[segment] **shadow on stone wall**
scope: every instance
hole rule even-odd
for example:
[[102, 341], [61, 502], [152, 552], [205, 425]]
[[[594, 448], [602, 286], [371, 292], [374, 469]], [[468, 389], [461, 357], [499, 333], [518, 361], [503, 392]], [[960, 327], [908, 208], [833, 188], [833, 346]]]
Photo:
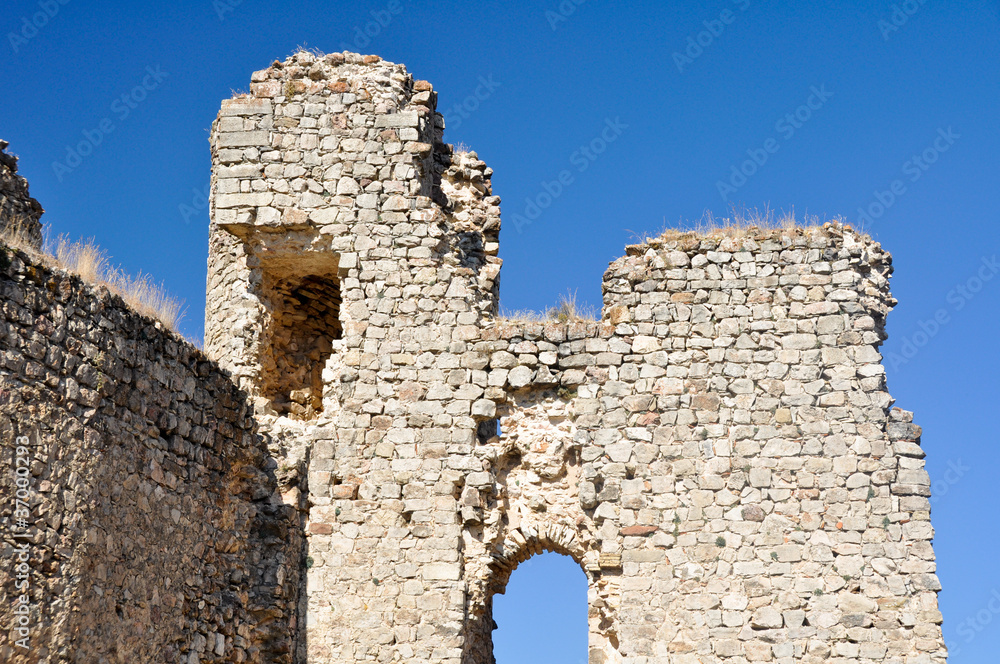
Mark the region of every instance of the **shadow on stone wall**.
[[[25, 255], [0, 247], [0, 431], [4, 436], [3, 468], [26, 467], [18, 487], [11, 472], [0, 473], [3, 495], [14, 497], [21, 488], [24, 501], [3, 503], [0, 536], [6, 559], [27, 543], [24, 573], [8, 565], [0, 573], [6, 597], [25, 597], [23, 621], [12, 602], [0, 606], [0, 624], [24, 623], [28, 639], [18, 644], [17, 632], [0, 632], [0, 660], [14, 663], [46, 661], [293, 662], [296, 648], [298, 598], [303, 537], [297, 510], [281, 502], [275, 463], [258, 429], [245, 395], [201, 352], [159, 324], [129, 310], [120, 298], [85, 284], [77, 278], [30, 262]], [[30, 445], [6, 445], [27, 432]]]

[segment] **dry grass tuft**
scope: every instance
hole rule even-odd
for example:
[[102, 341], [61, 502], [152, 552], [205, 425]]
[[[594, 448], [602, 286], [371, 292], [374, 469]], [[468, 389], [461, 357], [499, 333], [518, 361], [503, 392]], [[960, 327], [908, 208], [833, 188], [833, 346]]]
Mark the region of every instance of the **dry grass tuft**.
[[298, 45], [289, 57], [293, 57], [301, 53], [307, 53], [317, 58], [325, 57], [326, 53], [315, 47], [310, 47], [305, 43]]
[[122, 296], [122, 298], [138, 311], [159, 320], [172, 330], [177, 330], [180, 321], [184, 316], [183, 302], [175, 298], [168, 293], [162, 284], [155, 283], [149, 275], [140, 272], [138, 276], [133, 277], [113, 268], [107, 274], [106, 279], [110, 288]]
[[[665, 227], [654, 235], [647, 233], [633, 233], [638, 239], [638, 245], [653, 240], [671, 240], [690, 234], [705, 236], [739, 238], [761, 231], [783, 229], [787, 230], [820, 227], [825, 222], [815, 215], [804, 215], [800, 221], [794, 211], [777, 213], [768, 207], [763, 210], [746, 208], [740, 209], [734, 208], [728, 217], [718, 218], [708, 211], [698, 220], [686, 228]], [[843, 219], [835, 218], [829, 221], [844, 223]]]
[[0, 228], [0, 243], [18, 251], [25, 253], [35, 260], [43, 260], [47, 257], [33, 244], [31, 233], [28, 231], [29, 225], [28, 219], [21, 217], [9, 221], [7, 226]]
[[595, 321], [599, 319], [593, 306], [578, 304], [577, 299], [576, 290], [560, 296], [558, 304], [554, 307], [549, 308], [546, 312], [547, 319], [558, 322]]
[[139, 274], [136, 278], [111, 265], [106, 252], [99, 247], [93, 238], [81, 241], [72, 241], [64, 236], [59, 237], [53, 242], [49, 240], [41, 250], [32, 245], [23, 223], [18, 222], [0, 230], [0, 243], [26, 254], [32, 259], [53, 268], [62, 269], [77, 275], [83, 280], [96, 286], [104, 286], [119, 296], [135, 310], [142, 314], [158, 320], [171, 330], [177, 331], [179, 323], [183, 316], [183, 302], [168, 294], [162, 284], [155, 283], [149, 275]]
[[558, 304], [541, 312], [529, 310], [507, 310], [501, 312], [500, 319], [505, 321], [525, 323], [543, 323], [596, 322], [599, 318], [595, 307], [577, 304], [577, 292], [573, 291], [560, 296]]
[[90, 283], [100, 283], [109, 270], [107, 254], [96, 244], [94, 237], [81, 241], [70, 241], [66, 236], [60, 236], [57, 241], [54, 254], [57, 262], [60, 266], [78, 275], [84, 280]]

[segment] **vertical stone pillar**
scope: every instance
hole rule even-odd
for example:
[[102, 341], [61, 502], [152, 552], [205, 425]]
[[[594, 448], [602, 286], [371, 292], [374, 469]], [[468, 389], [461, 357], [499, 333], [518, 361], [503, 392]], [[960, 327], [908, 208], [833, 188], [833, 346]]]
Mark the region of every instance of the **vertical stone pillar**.
[[409, 660], [459, 662], [465, 601], [457, 495], [477, 437], [471, 404], [485, 391], [485, 376], [467, 356], [466, 347], [483, 315], [496, 311], [498, 201], [490, 196], [488, 168], [473, 155], [456, 155], [440, 141], [443, 124], [431, 86], [375, 56], [298, 54], [253, 75], [250, 95], [226, 101], [213, 128], [213, 195], [206, 348], [254, 398], [257, 416], [280, 462], [286, 500], [301, 508], [307, 545], [301, 555], [307, 571], [302, 600], [306, 628], [299, 655], [311, 661]]

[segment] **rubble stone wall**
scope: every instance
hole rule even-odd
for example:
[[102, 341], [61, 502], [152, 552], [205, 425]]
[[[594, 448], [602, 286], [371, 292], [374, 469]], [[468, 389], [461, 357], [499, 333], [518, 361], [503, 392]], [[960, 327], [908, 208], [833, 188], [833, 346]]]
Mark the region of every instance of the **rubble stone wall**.
[[[601, 321], [546, 322], [498, 319], [500, 216], [487, 164], [446, 144], [432, 86], [374, 55], [301, 53], [253, 74], [250, 93], [224, 102], [211, 136], [213, 166], [205, 355], [110, 296], [8, 250], [0, 253], [0, 431], [7, 442], [28, 436], [31, 532], [30, 613], [33, 650], [18, 652], [12, 632], [0, 632], [2, 661], [349, 662], [492, 664], [493, 601], [520, 563], [546, 550], [569, 555], [588, 579], [589, 660], [594, 664], [799, 663], [944, 664], [925, 457], [910, 413], [892, 407], [878, 348], [886, 336], [891, 258], [875, 241], [845, 226], [673, 233], [632, 246], [605, 272]], [[0, 506], [4, 561], [18, 547], [16, 502]], [[0, 572], [8, 598], [19, 582], [13, 566]], [[5, 496], [17, 490], [17, 471], [0, 473]], [[3, 463], [16, 470], [19, 445], [5, 444]], [[3, 605], [0, 620], [14, 626], [13, 604]]]
[[[492, 661], [492, 602], [519, 563], [545, 550], [570, 555], [587, 574], [591, 662], [854, 662], [909, 664], [944, 662], [929, 511], [929, 483], [911, 414], [893, 408], [877, 348], [884, 339], [892, 261], [876, 242], [843, 226], [668, 235], [630, 248], [605, 274], [603, 319], [597, 322], [546, 323], [497, 319], [499, 202], [490, 189], [490, 169], [472, 153], [457, 154], [442, 141], [444, 125], [430, 85], [375, 56], [298, 54], [253, 75], [250, 95], [225, 102], [212, 134], [214, 179], [207, 346], [210, 356], [232, 370], [253, 399], [256, 416], [283, 468], [281, 493], [306, 522], [307, 567], [299, 619], [309, 626], [297, 649], [301, 662], [370, 660], [486, 664]], [[294, 340], [294, 294], [305, 285], [316, 295], [298, 299], [313, 341]], [[301, 388], [283, 383], [288, 402], [273, 398], [275, 377], [300, 376]]]
[[[306, 661], [357, 661], [397, 652], [406, 659], [459, 661], [466, 611], [460, 559], [462, 528], [455, 515], [463, 475], [473, 469], [479, 421], [472, 415], [472, 402], [482, 397], [483, 388], [468, 383], [471, 369], [453, 351], [464, 336], [478, 334], [477, 322], [497, 311], [499, 207], [490, 190], [490, 170], [472, 154], [456, 154], [440, 141], [443, 124], [431, 85], [374, 56], [299, 54], [253, 75], [250, 95], [226, 101], [213, 128], [213, 182], [206, 349], [253, 396], [260, 427], [269, 433], [272, 453], [293, 471], [282, 477], [282, 494], [308, 518], [308, 568], [302, 619], [310, 626], [299, 655]], [[324, 307], [304, 302], [299, 313], [331, 318], [313, 334], [315, 347], [305, 354], [289, 320], [295, 303], [282, 295], [319, 282]], [[272, 387], [279, 381], [289, 400], [275, 399]]]
[[27, 180], [17, 174], [18, 159], [15, 155], [7, 153], [8, 142], [0, 139], [0, 231], [13, 227], [19, 229], [27, 241], [38, 248], [42, 243], [42, 227], [40, 218], [44, 211], [39, 203], [29, 195]]
[[885, 337], [885, 316], [894, 302], [887, 289], [892, 260], [874, 241], [831, 223], [821, 228], [747, 232], [730, 237], [686, 234], [629, 247], [626, 256], [611, 265], [604, 278], [605, 306], [601, 323], [547, 324], [498, 324], [485, 328], [469, 348], [486, 362], [486, 384], [504, 389], [487, 395], [496, 405], [502, 435], [475, 449], [482, 471], [467, 475], [461, 501], [464, 577], [469, 584], [470, 627], [465, 662], [490, 662], [491, 599], [518, 564], [541, 549], [569, 554], [584, 568], [590, 581], [591, 661], [943, 662], [945, 658], [936, 594], [939, 589], [931, 543], [930, 483], [912, 414], [893, 408], [877, 349]]
[[[26, 256], [0, 246], [0, 434], [3, 440], [0, 479], [0, 541], [4, 603], [0, 608], [0, 661], [15, 663], [56, 662], [290, 662], [293, 652], [299, 560], [287, 543], [295, 541], [293, 515], [275, 494], [275, 465], [257, 431], [246, 398], [200, 351], [154, 322], [129, 310], [121, 299], [58, 270], [31, 263]], [[26, 596], [27, 649], [21, 648], [17, 608]], [[26, 468], [18, 484], [17, 466]]]

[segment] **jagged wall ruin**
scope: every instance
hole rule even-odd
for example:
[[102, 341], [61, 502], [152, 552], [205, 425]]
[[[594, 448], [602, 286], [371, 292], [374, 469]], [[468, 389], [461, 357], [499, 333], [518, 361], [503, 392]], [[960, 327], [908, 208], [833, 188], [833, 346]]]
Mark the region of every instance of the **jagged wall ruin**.
[[[547, 324], [496, 320], [499, 212], [485, 163], [445, 145], [432, 87], [374, 56], [298, 54], [253, 75], [250, 95], [225, 102], [212, 134], [214, 173], [207, 349], [251, 394], [274, 455], [291, 468], [284, 491], [306, 518], [308, 568], [301, 619], [309, 625], [298, 650], [302, 661], [426, 661], [470, 664], [492, 662], [492, 601], [518, 563], [545, 549], [573, 556], [589, 578], [591, 662], [795, 661], [944, 662], [929, 516], [929, 482], [911, 415], [892, 409], [877, 348], [884, 338], [891, 259], [870, 239], [840, 225], [702, 237], [683, 233], [632, 247], [604, 275], [604, 312], [600, 323]], [[300, 378], [299, 399], [275, 400], [273, 366], [303, 365], [302, 352], [284, 362], [292, 343], [285, 294], [316, 278], [329, 286], [325, 330], [314, 326], [315, 359], [299, 374], [322, 377], [321, 387]]]
[[[31, 568], [35, 650], [15, 652], [10, 633], [0, 635], [0, 654], [10, 661], [92, 661], [327, 662], [394, 661], [475, 664], [492, 663], [492, 603], [519, 563], [545, 550], [570, 555], [587, 574], [591, 663], [775, 662], [944, 663], [930, 520], [929, 481], [912, 415], [892, 407], [877, 349], [884, 339], [892, 261], [876, 242], [844, 226], [669, 235], [632, 247], [605, 272], [602, 320], [559, 323], [497, 320], [499, 199], [491, 194], [490, 169], [472, 153], [457, 154], [445, 142], [432, 86], [375, 56], [298, 54], [253, 75], [250, 94], [225, 101], [212, 133], [213, 185], [205, 349], [212, 361], [109, 296], [10, 252], [1, 272], [3, 436], [32, 435], [36, 559]], [[12, 506], [3, 506], [4, 554], [13, 553]], [[5, 568], [0, 578], [8, 595], [16, 577]]]
[[0, 232], [9, 229], [17, 229], [26, 241], [37, 248], [42, 245], [42, 227], [40, 219], [44, 211], [39, 203], [29, 195], [27, 180], [17, 174], [18, 157], [5, 151], [10, 143], [0, 139]]
[[888, 292], [890, 258], [877, 245], [847, 228], [831, 225], [821, 228], [753, 232], [728, 238], [681, 235], [631, 247], [605, 274], [603, 322], [565, 325], [501, 324], [485, 329], [471, 349], [488, 359], [487, 383], [504, 387], [506, 399], [496, 399], [504, 436], [476, 450], [484, 472], [467, 475], [461, 515], [465, 526], [463, 560], [473, 618], [465, 661], [489, 662], [490, 595], [501, 591], [513, 566], [542, 548], [568, 554], [583, 565], [591, 581], [591, 661], [788, 661], [944, 661], [929, 517], [929, 481], [911, 414], [892, 408], [877, 347], [884, 339], [885, 315], [894, 302]]
[[3, 440], [0, 479], [0, 550], [4, 564], [0, 579], [5, 600], [0, 607], [0, 661], [15, 664], [69, 662], [290, 662], [295, 640], [299, 559], [295, 551], [298, 523], [276, 495], [275, 463], [257, 432], [246, 397], [196, 348], [151, 320], [129, 310], [121, 299], [0, 245], [0, 434]]

